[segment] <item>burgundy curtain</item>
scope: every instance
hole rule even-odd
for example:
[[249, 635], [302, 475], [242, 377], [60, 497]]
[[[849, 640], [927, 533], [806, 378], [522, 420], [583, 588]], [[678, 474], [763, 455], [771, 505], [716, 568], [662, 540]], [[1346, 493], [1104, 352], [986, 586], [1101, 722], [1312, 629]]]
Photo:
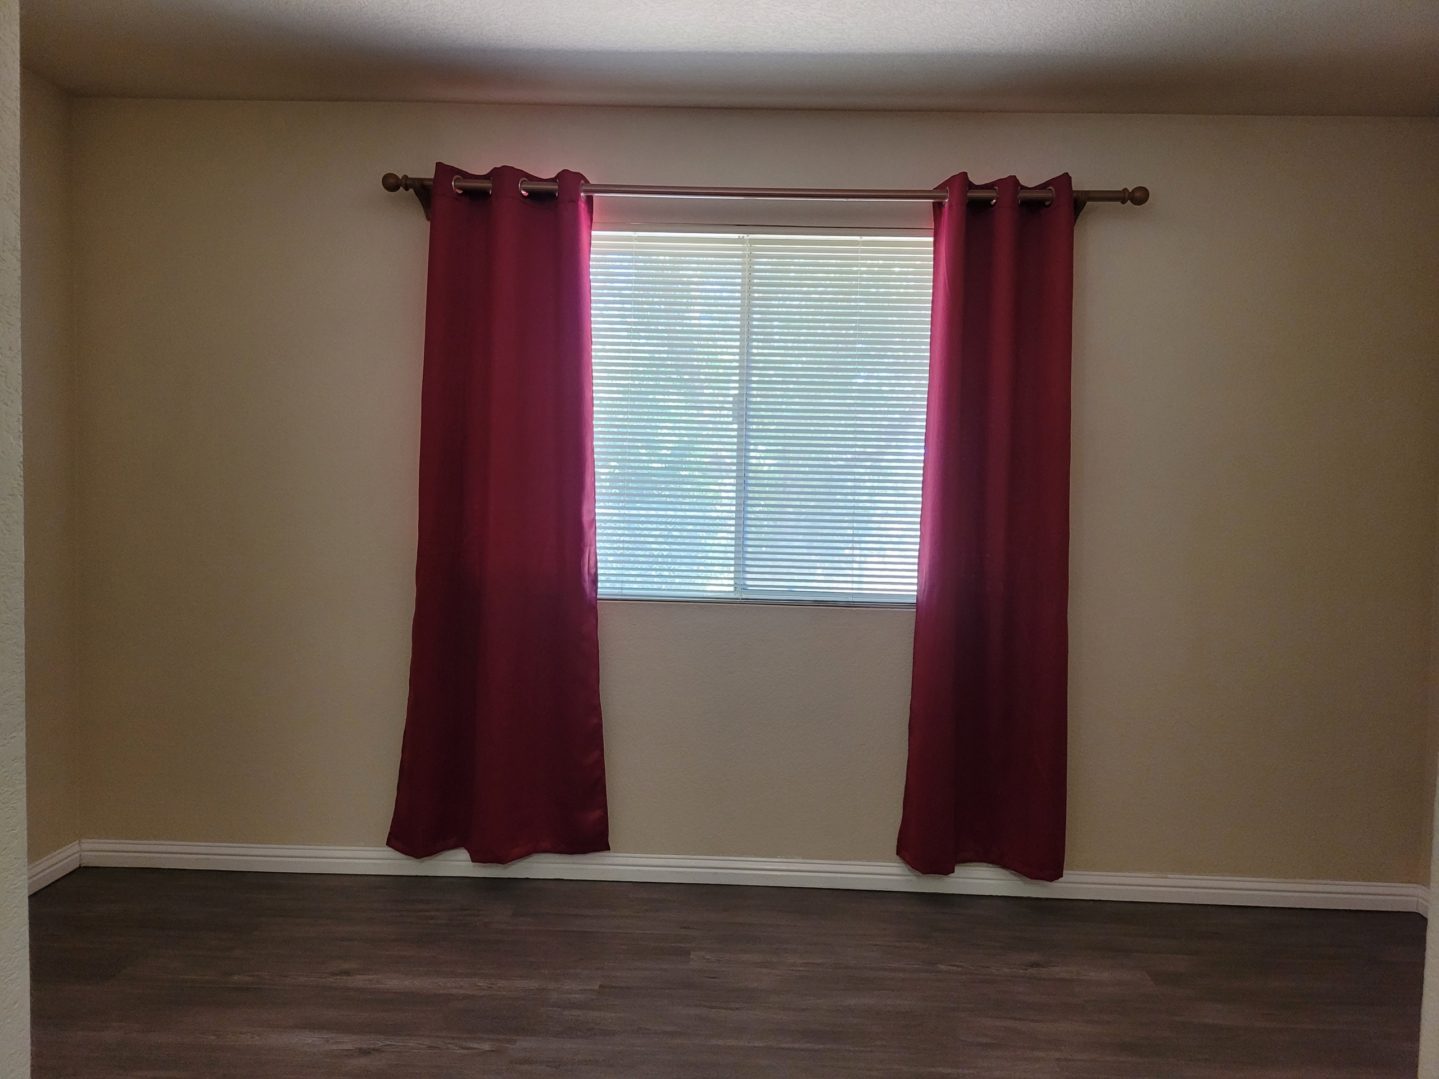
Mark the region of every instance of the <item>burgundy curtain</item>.
[[507, 166], [492, 170], [490, 195], [460, 195], [451, 188], [457, 169], [438, 163], [433, 178], [420, 442], [419, 531], [409, 701], [389, 846], [414, 858], [463, 847], [475, 861], [504, 863], [538, 852], [584, 853], [609, 849], [598, 666], [589, 292], [590, 204], [580, 193], [583, 176], [561, 171], [558, 196], [525, 196], [518, 185], [528, 174]]
[[[907, 775], [898, 853], [913, 868], [924, 873], [950, 873], [959, 862], [990, 862], [1036, 879], [1054, 880], [1063, 870], [1065, 832], [1068, 538], [1073, 201], [1067, 174], [1045, 183], [1056, 191], [1052, 204], [1018, 203], [1019, 183], [1013, 176], [982, 186], [961, 173], [947, 180], [948, 202], [936, 204], [931, 348]], [[995, 205], [969, 204], [965, 194], [974, 186], [998, 188]]]

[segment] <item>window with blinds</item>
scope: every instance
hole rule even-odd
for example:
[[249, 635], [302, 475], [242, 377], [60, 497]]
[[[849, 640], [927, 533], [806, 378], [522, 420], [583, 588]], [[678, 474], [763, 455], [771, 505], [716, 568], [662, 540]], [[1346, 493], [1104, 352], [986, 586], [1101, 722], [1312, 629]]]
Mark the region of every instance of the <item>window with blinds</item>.
[[599, 583], [601, 596], [856, 602], [912, 602], [915, 592], [928, 351], [932, 250], [930, 238], [605, 232], [594, 234], [591, 265]]

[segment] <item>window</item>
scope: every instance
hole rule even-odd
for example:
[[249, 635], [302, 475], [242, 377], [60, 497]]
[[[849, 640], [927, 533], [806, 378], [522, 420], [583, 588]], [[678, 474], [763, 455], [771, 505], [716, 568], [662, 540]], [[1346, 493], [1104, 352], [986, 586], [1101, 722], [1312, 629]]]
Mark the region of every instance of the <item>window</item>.
[[591, 261], [599, 588], [602, 596], [854, 602], [913, 602], [915, 591], [928, 351], [932, 250], [931, 238], [596, 232]]

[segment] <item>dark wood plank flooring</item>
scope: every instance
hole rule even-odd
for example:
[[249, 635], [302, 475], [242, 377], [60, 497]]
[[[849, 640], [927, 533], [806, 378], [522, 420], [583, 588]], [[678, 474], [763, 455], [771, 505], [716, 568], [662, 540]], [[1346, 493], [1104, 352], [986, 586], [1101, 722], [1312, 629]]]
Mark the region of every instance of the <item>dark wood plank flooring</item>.
[[83, 869], [32, 898], [36, 1079], [183, 1076], [309, 1079], [328, 1077], [872, 1077], [926, 1076], [1079, 1077], [1411, 1077], [1415, 1071], [1424, 923], [1418, 915], [1193, 907], [700, 886], [245, 874]]

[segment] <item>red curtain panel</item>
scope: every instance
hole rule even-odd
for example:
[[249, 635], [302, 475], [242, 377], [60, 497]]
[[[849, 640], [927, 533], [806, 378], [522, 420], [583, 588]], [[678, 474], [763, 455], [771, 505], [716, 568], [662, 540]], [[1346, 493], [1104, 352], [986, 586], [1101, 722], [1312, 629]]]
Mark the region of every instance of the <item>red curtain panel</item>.
[[476, 862], [506, 863], [537, 852], [582, 853], [609, 849], [599, 684], [589, 295], [590, 201], [580, 193], [583, 176], [561, 171], [558, 196], [524, 195], [518, 182], [536, 178], [508, 166], [491, 171], [492, 194], [457, 194], [451, 179], [469, 174], [439, 163], [434, 172], [421, 416], [418, 549], [408, 708], [389, 846], [415, 858], [463, 847]]
[[[1039, 880], [1055, 880], [1063, 871], [1066, 805], [1068, 520], [1072, 280], [1074, 204], [1067, 174], [1046, 182], [1056, 192], [1052, 203], [1020, 203], [1016, 178], [975, 185], [962, 172], [945, 182], [949, 201], [936, 205], [931, 345], [907, 775], [897, 853], [920, 873], [948, 874], [960, 863], [985, 861]], [[967, 202], [972, 187], [997, 187], [995, 205]]]

